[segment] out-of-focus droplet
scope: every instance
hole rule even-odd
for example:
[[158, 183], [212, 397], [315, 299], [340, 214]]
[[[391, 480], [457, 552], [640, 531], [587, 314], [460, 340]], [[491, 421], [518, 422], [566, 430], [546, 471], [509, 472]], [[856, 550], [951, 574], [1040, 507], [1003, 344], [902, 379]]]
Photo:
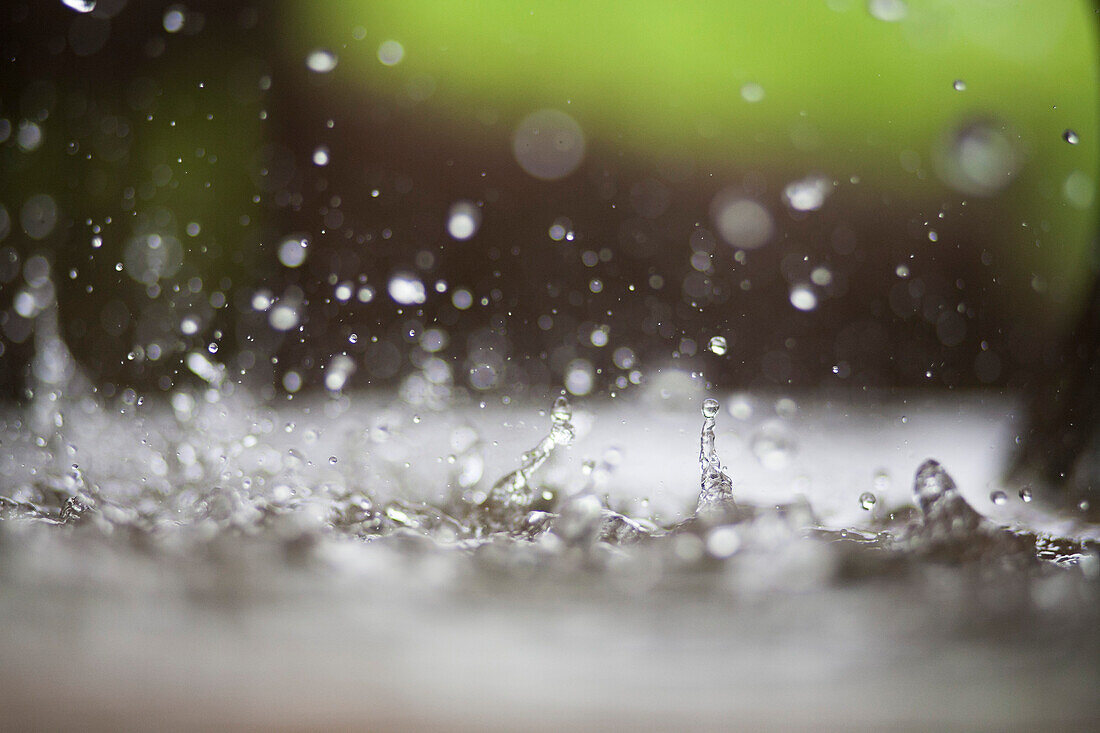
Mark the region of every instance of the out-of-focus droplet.
[[279, 331], [288, 331], [298, 326], [300, 316], [296, 308], [289, 304], [281, 303], [270, 309], [268, 320], [272, 328]]
[[162, 24], [165, 30], [169, 33], [176, 33], [183, 29], [186, 21], [186, 9], [180, 5], [172, 5], [165, 13], [162, 20]]
[[1063, 134], [1063, 139], [1068, 143], [1072, 145], [1076, 145], [1079, 141], [1079, 137], [1075, 131], [1071, 129], [1066, 129]]
[[957, 91], [961, 91], [959, 92], [965, 91], [967, 87], [965, 82], [961, 79], [956, 79], [953, 83], [953, 88]]
[[811, 176], [792, 182], [785, 187], [783, 194], [784, 199], [788, 206], [797, 211], [815, 211], [821, 208], [827, 196], [831, 191], [831, 185], [827, 179], [821, 176]]
[[294, 268], [301, 266], [305, 261], [308, 251], [308, 240], [297, 237], [290, 237], [285, 239], [280, 243], [278, 251], [278, 257], [280, 261], [285, 267]]
[[57, 223], [59, 213], [57, 205], [53, 198], [47, 194], [36, 194], [27, 199], [22, 208], [20, 219], [23, 230], [31, 239], [39, 240], [44, 239], [52, 233]]
[[994, 504], [1000, 506], [1005, 504], [1007, 500], [1007, 497], [1004, 491], [997, 490], [990, 493], [990, 501]]
[[1025, 487], [1019, 491], [1019, 497], [1023, 502], [1028, 503], [1032, 500], [1032, 493], [1030, 489]]
[[811, 288], [805, 285], [797, 285], [791, 289], [789, 297], [791, 304], [797, 309], [806, 312], [814, 310], [817, 306], [817, 297]]
[[474, 203], [467, 201], [457, 201], [450, 209], [447, 224], [447, 230], [451, 237], [460, 241], [468, 240], [475, 235], [480, 225], [481, 217], [481, 211]]
[[395, 40], [387, 40], [380, 44], [377, 53], [377, 57], [382, 64], [388, 66], [393, 66], [399, 63], [403, 60], [405, 52], [403, 45], [399, 42]]
[[88, 13], [93, 11], [96, 6], [96, 0], [62, 0], [64, 5], [80, 13]]
[[751, 82], [743, 85], [740, 90], [741, 96], [746, 102], [755, 103], [762, 101], [765, 96], [765, 89], [758, 83]]
[[426, 300], [426, 290], [422, 281], [410, 272], [398, 272], [393, 275], [387, 284], [387, 292], [394, 301], [402, 305], [416, 305], [423, 304]]
[[543, 109], [530, 114], [519, 123], [513, 135], [513, 151], [516, 161], [525, 172], [539, 180], [559, 180], [571, 174], [580, 166], [585, 154], [585, 137], [580, 127], [574, 119], [565, 113], [555, 109]]
[[750, 442], [751, 451], [763, 467], [773, 470], [782, 470], [791, 464], [797, 452], [797, 442], [792, 432], [781, 422], [774, 420], [770, 420], [759, 426], [752, 436]]
[[761, 247], [771, 239], [774, 231], [773, 218], [766, 208], [757, 202], [743, 197], [734, 189], [724, 189], [714, 196], [710, 208], [710, 215], [721, 237], [733, 247], [752, 250]]
[[868, 491], [862, 493], [859, 497], [859, 503], [862, 509], [869, 511], [873, 509], [877, 501], [876, 495]]
[[908, 14], [908, 8], [907, 3], [902, 0], [870, 0], [868, 4], [869, 13], [875, 18], [884, 22], [898, 22], [904, 20]]
[[313, 164], [319, 167], [326, 166], [329, 162], [330, 159], [329, 150], [326, 146], [318, 146], [314, 151], [312, 155]]
[[947, 183], [962, 193], [989, 196], [1001, 191], [1013, 181], [1019, 168], [1021, 159], [1017, 138], [1000, 122], [993, 120], [981, 120], [968, 123], [950, 132], [944, 143], [935, 150], [936, 173]]
[[312, 71], [316, 73], [326, 73], [330, 72], [336, 68], [338, 61], [337, 57], [332, 51], [325, 49], [317, 49], [309, 53], [306, 59], [306, 66]]
[[595, 376], [592, 364], [585, 359], [573, 359], [567, 366], [565, 372], [564, 386], [569, 393], [578, 396], [583, 396], [589, 394], [593, 388]]
[[710, 351], [716, 355], [721, 356], [726, 354], [728, 349], [728, 344], [726, 338], [722, 336], [714, 336], [709, 340], [708, 347]]

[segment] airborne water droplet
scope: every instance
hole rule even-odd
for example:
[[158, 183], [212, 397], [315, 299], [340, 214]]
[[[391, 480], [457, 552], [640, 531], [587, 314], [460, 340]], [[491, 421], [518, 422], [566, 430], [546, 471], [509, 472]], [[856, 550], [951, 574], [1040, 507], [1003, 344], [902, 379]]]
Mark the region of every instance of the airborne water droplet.
[[1075, 131], [1071, 129], [1066, 129], [1063, 134], [1063, 139], [1068, 143], [1072, 145], [1076, 145], [1079, 141], [1079, 137]]
[[1032, 500], [1032, 494], [1031, 490], [1027, 488], [1024, 488], [1019, 491], [1019, 497], [1023, 502], [1028, 503]]
[[721, 356], [727, 353], [728, 345], [726, 338], [722, 336], [715, 336], [710, 339], [708, 346], [709, 350], [716, 355]]
[[96, 0], [62, 0], [63, 4], [76, 11], [82, 13], [88, 13], [94, 10], [96, 6]]
[[997, 490], [990, 493], [990, 501], [994, 504], [1000, 506], [1005, 504], [1007, 500], [1007, 497], [1004, 491]]
[[306, 59], [306, 66], [312, 71], [316, 73], [328, 73], [337, 67], [337, 58], [334, 53], [326, 49], [316, 49], [309, 54]]
[[953, 88], [957, 91], [965, 91], [967, 87], [965, 82], [961, 79], [956, 79], [953, 84]]
[[806, 285], [797, 285], [791, 289], [789, 298], [792, 305], [800, 311], [808, 312], [814, 310], [817, 305], [817, 298], [814, 292]]
[[876, 496], [870, 492], [863, 492], [859, 497], [859, 503], [862, 509], [869, 511], [873, 508], [877, 501]]

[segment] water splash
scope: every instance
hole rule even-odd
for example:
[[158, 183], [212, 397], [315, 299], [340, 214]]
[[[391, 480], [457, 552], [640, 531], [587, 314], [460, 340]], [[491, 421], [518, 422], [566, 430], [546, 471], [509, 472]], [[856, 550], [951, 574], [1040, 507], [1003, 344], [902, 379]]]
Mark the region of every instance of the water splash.
[[712, 398], [706, 398], [701, 409], [704, 420], [701, 433], [699, 458], [701, 470], [700, 489], [696, 510], [697, 513], [735, 510], [736, 506], [733, 497], [733, 486], [731, 478], [724, 471], [716, 450], [714, 429], [716, 416], [720, 408], [719, 403]]
[[531, 450], [523, 454], [519, 468], [497, 480], [480, 506], [480, 510], [492, 527], [500, 528], [510, 526], [532, 506], [537, 493], [530, 483], [531, 477], [545, 462], [557, 447], [570, 444], [576, 433], [571, 421], [572, 409], [565, 396], [558, 396], [551, 410], [551, 428], [548, 434]]

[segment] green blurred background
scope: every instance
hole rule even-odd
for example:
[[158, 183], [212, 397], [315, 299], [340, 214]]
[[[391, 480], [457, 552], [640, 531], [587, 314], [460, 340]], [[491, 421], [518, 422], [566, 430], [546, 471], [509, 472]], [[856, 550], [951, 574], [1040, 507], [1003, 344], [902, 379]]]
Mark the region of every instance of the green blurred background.
[[[0, 178], [0, 374], [11, 396], [20, 396], [42, 302], [32, 308], [20, 294], [42, 288], [24, 269], [37, 254], [52, 263], [64, 336], [89, 373], [108, 393], [125, 384], [167, 390], [196, 377], [184, 362], [196, 350], [276, 394], [288, 369], [313, 386], [336, 355], [351, 355], [361, 384], [386, 382], [426, 363], [422, 335], [437, 326], [451, 335], [443, 356], [461, 386], [489, 351], [503, 355], [493, 387], [557, 382], [579, 358], [616, 387], [612, 349], [626, 345], [644, 366], [680, 359], [719, 384], [816, 386], [850, 371], [860, 386], [915, 386], [935, 370], [937, 386], [1020, 385], [1051, 367], [1096, 272], [1100, 91], [1096, 12], [1089, 2], [822, 0], [799, 2], [245, 2], [144, 3], [99, 0], [89, 14], [55, 3], [13, 2], [1, 10]], [[550, 182], [531, 177], [512, 153], [513, 137], [527, 114], [554, 109], [574, 120], [586, 147], [576, 171]], [[715, 237], [714, 204], [724, 190], [761, 202], [775, 227], [770, 243], [749, 254]], [[450, 289], [412, 309], [385, 297], [387, 279], [400, 270]], [[783, 204], [784, 185], [810, 176], [829, 182], [821, 210], [799, 211]], [[448, 211], [462, 200], [474, 201], [484, 221], [468, 243], [447, 236]], [[817, 266], [829, 271], [812, 314], [791, 309], [788, 292]], [[24, 226], [26, 202], [43, 193], [58, 206], [55, 227]], [[277, 329], [259, 301], [294, 304], [301, 328]], [[285, 267], [278, 250], [288, 236], [309, 241], [309, 258], [302, 267]], [[487, 302], [485, 308], [457, 309], [450, 296], [459, 284]], [[152, 242], [169, 241], [178, 259], [146, 267]], [[334, 298], [334, 287], [346, 282], [378, 294], [371, 300]], [[727, 334], [734, 348], [721, 360], [703, 347], [713, 334]], [[550, 241], [548, 227], [564, 219], [577, 238]], [[612, 335], [606, 350], [589, 335], [602, 328]]]

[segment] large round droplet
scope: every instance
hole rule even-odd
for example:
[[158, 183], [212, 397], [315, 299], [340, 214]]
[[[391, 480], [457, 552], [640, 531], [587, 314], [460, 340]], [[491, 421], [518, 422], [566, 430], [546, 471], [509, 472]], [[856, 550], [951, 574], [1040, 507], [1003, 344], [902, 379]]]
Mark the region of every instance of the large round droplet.
[[1001, 191], [1014, 179], [1020, 164], [1020, 157], [1015, 137], [998, 122], [983, 120], [962, 125], [951, 132], [943, 145], [936, 150], [936, 171], [944, 181], [962, 193], [989, 196]]
[[58, 207], [53, 198], [47, 194], [37, 194], [27, 199], [21, 211], [20, 222], [25, 233], [32, 239], [39, 240], [46, 238], [55, 228], [58, 218]]
[[535, 112], [524, 118], [516, 128], [513, 139], [513, 153], [520, 167], [531, 176], [543, 180], [556, 180], [566, 177], [577, 169], [583, 160], [585, 152], [585, 140], [581, 128], [569, 115], [555, 109], [544, 109]]
[[742, 197], [731, 188], [718, 192], [712, 201], [710, 209], [711, 217], [721, 237], [729, 244], [735, 247], [745, 249], [756, 249], [767, 243], [773, 234], [774, 226], [771, 215], [762, 205], [753, 200]]
[[791, 464], [797, 451], [797, 442], [792, 432], [779, 421], [769, 421], [762, 424], [754, 433], [750, 442], [750, 446], [753, 453], [763, 467], [773, 470], [782, 470]]
[[714, 418], [719, 411], [720, 407], [718, 401], [712, 398], [706, 398], [702, 405], [702, 413], [705, 418]]
[[859, 497], [859, 503], [862, 509], [869, 511], [873, 508], [877, 501], [876, 496], [870, 492], [863, 492]]
[[726, 338], [722, 336], [714, 336], [709, 340], [708, 347], [709, 350], [716, 355], [721, 356], [726, 354], [728, 349], [728, 343]]
[[402, 305], [416, 305], [423, 304], [426, 300], [426, 291], [423, 282], [413, 274], [406, 272], [400, 272], [393, 275], [387, 286], [387, 292], [394, 301]]

